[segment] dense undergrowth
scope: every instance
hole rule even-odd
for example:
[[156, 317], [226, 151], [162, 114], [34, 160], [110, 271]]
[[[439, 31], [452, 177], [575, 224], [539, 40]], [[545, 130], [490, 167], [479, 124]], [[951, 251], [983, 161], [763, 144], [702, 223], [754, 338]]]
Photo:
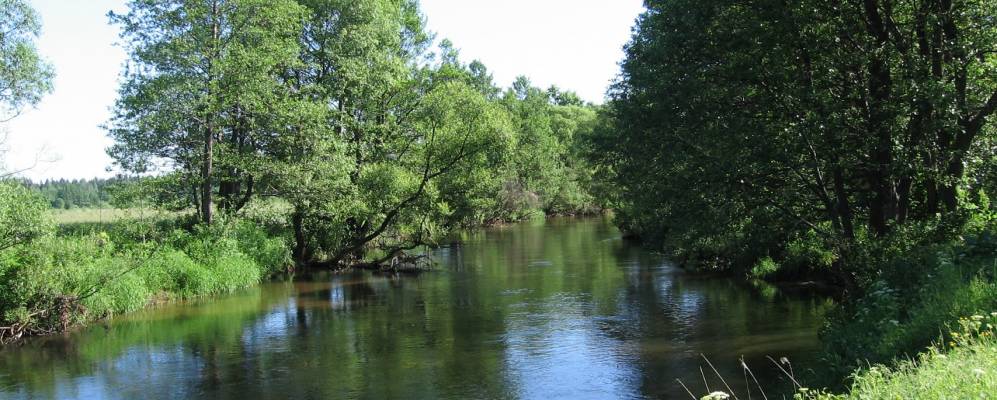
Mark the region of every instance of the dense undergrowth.
[[931, 341], [944, 337], [949, 327], [962, 316], [984, 313], [997, 309], [997, 230], [991, 222], [989, 226], [970, 229], [953, 241], [916, 247], [872, 267], [862, 285], [862, 291], [847, 298], [840, 308], [829, 319], [828, 326], [823, 332], [830, 364], [845, 368], [866, 362], [880, 363], [911, 356], [923, 350]]

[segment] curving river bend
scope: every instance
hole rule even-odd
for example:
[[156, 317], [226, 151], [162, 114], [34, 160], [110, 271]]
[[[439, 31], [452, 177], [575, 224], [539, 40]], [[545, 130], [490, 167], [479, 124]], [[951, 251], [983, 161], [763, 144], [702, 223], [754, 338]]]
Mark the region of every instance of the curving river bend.
[[416, 276], [380, 276], [365, 272], [317, 276], [307, 281], [270, 283], [226, 297], [145, 310], [67, 336], [43, 338], [0, 350], [0, 399], [282, 399], [436, 399], [543, 399], [690, 398], [676, 382], [679, 378], [700, 395], [706, 394], [699, 367], [704, 367], [711, 390], [724, 389], [699, 355], [704, 352], [737, 391], [743, 392], [744, 380], [738, 361], [742, 355], [769, 392], [777, 390], [787, 381], [764, 356], [793, 359], [794, 374], [806, 376], [806, 366], [815, 364], [819, 318], [831, 302], [822, 296], [751, 289], [729, 279], [688, 276], [657, 254], [624, 243], [607, 219], [557, 219], [475, 231], [462, 236], [463, 244], [433, 251], [440, 271]]

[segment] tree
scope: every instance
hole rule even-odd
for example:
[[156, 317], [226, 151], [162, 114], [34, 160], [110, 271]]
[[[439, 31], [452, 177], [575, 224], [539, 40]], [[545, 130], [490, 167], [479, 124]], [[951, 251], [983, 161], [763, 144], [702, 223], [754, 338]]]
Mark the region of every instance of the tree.
[[989, 44], [997, 41], [997, 30], [992, 19], [997, 5], [984, 1], [936, 1], [792, 2], [761, 0], [751, 2], [662, 0], [648, 2], [648, 10], [640, 19], [605, 117], [614, 122], [600, 140], [603, 164], [616, 174], [621, 200], [620, 221], [627, 229], [693, 258], [736, 255], [735, 264], [748, 265], [767, 253], [781, 254], [787, 241], [808, 231], [816, 232], [843, 255], [863, 233], [883, 238], [913, 221], [934, 221], [938, 216], [956, 226], [983, 183], [985, 170], [969, 160], [993, 159], [991, 116], [997, 106], [997, 63]]
[[212, 223], [215, 193], [219, 191], [222, 209], [239, 209], [253, 195], [254, 177], [251, 168], [254, 155], [260, 153], [274, 138], [274, 132], [282, 128], [270, 117], [275, 109], [293, 104], [282, 74], [299, 61], [299, 38], [306, 10], [291, 0], [270, 1], [254, 0], [182, 0], [160, 1], [133, 0], [129, 4], [129, 13], [109, 14], [112, 21], [122, 27], [122, 38], [131, 57], [131, 64], [125, 75], [109, 131], [116, 144], [108, 152], [124, 170], [141, 173], [156, 169], [172, 170], [191, 183], [189, 190], [204, 223]]
[[40, 35], [41, 25], [36, 13], [25, 0], [0, 0], [0, 122], [8, 120], [19, 113], [23, 107], [36, 105], [44, 95], [52, 90], [51, 84], [54, 74], [52, 67], [39, 56], [33, 42]]

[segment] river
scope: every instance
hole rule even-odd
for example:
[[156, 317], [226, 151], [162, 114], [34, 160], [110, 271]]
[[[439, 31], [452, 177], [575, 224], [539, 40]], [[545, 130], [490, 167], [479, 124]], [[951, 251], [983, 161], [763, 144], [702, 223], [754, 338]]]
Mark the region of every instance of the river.
[[704, 368], [710, 390], [726, 389], [699, 355], [704, 353], [743, 397], [745, 381], [739, 362], [742, 355], [770, 396], [787, 381], [765, 357], [792, 359], [795, 376], [807, 376], [807, 367], [815, 365], [818, 348], [817, 329], [830, 300], [822, 296], [748, 287], [733, 279], [692, 276], [673, 266], [661, 255], [627, 244], [607, 219], [556, 219], [487, 229], [460, 235], [461, 243], [432, 251], [438, 270], [417, 276], [386, 276], [369, 273], [323, 274], [293, 282], [272, 282], [228, 296], [152, 308], [63, 336], [39, 338], [0, 351], [0, 398], [23, 399], [242, 399], [604, 399], [635, 398], [690, 399], [675, 379], [680, 379], [701, 397], [706, 389], [699, 368]]

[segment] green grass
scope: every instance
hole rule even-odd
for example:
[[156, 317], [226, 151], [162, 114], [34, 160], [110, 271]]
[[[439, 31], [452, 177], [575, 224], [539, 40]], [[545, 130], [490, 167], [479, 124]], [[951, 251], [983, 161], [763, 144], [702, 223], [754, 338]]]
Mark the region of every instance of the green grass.
[[915, 359], [901, 362], [892, 367], [874, 366], [853, 374], [850, 390], [844, 395], [836, 395], [818, 391], [803, 390], [794, 398], [804, 400], [928, 399], [987, 399], [997, 397], [997, 340], [994, 335], [997, 324], [997, 311], [988, 316], [978, 315], [960, 320], [961, 332], [951, 332], [952, 341], [944, 345], [934, 345]]
[[957, 348], [947, 354], [933, 353], [916, 362], [908, 361], [892, 369], [881, 367], [868, 370], [856, 376], [854, 385], [847, 398], [854, 399], [984, 399], [997, 395], [997, 345], [990, 341]]
[[110, 208], [104, 209], [82, 208], [63, 210], [58, 209], [52, 210], [51, 214], [54, 222], [60, 225], [94, 223], [111, 223], [131, 219], [162, 218], [166, 216], [173, 216], [173, 213], [152, 209], [139, 208], [129, 209], [120, 209]]
[[[793, 384], [797, 391], [792, 397], [797, 400], [846, 400], [907, 399], [991, 399], [997, 395], [997, 311], [987, 315], [976, 315], [958, 320], [960, 327], [948, 334], [952, 339], [948, 342], [933, 345], [913, 359], [898, 362], [890, 366], [878, 365], [865, 367], [853, 373], [850, 380], [851, 384], [843, 395], [805, 387], [806, 382], [797, 382], [789, 365], [782, 361], [782, 365], [776, 364]], [[732, 393], [718, 391], [698, 397], [702, 400], [726, 400], [745, 397], [746, 392]], [[758, 396], [766, 382], [754, 382], [754, 395]], [[786, 396], [771, 392], [772, 388], [768, 388], [771, 398], [786, 398]], [[716, 373], [708, 363], [703, 370]], [[754, 374], [745, 369], [745, 379]], [[723, 378], [724, 389], [731, 390]], [[688, 387], [683, 383], [682, 388], [688, 392]], [[698, 398], [690, 390], [691, 398]], [[738, 382], [732, 376], [730, 382]]]
[[0, 342], [15, 340], [25, 335], [52, 333], [74, 326], [140, 309], [153, 302], [225, 293], [252, 286], [288, 265], [290, 258], [288, 246], [282, 237], [269, 235], [256, 225], [245, 221], [233, 221], [189, 232], [158, 220], [129, 219], [105, 224], [77, 223], [87, 229], [66, 229], [60, 234], [50, 234], [29, 244], [0, 252]]

